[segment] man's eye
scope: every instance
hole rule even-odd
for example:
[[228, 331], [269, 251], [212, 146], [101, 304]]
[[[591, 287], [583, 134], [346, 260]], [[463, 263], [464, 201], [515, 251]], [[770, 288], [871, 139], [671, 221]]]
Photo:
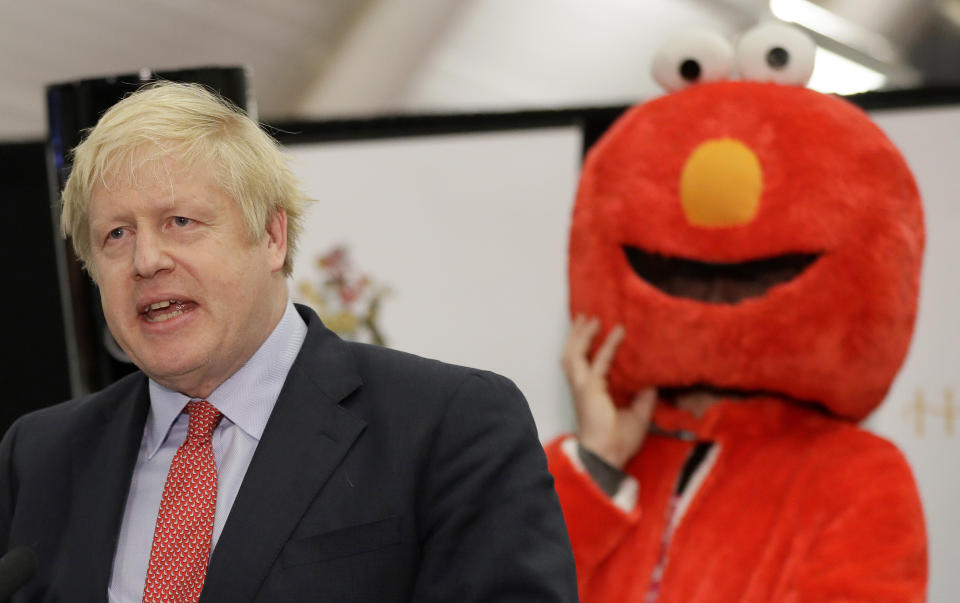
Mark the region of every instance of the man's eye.
[[179, 227], [183, 227], [189, 225], [192, 221], [188, 218], [180, 216], [176, 216], [173, 220], [174, 224]]
[[116, 240], [122, 238], [124, 234], [124, 228], [115, 228], [108, 233], [108, 238]]

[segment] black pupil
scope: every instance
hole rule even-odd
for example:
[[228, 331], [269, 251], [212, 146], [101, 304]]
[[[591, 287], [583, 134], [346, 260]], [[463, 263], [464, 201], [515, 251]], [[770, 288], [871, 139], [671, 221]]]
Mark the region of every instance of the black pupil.
[[775, 69], [781, 69], [786, 66], [789, 61], [789, 52], [781, 47], [775, 47], [770, 49], [766, 57], [766, 61], [769, 66]]
[[683, 78], [688, 81], [696, 81], [700, 76], [701, 72], [701, 68], [698, 62], [693, 59], [685, 59], [680, 66], [680, 73]]

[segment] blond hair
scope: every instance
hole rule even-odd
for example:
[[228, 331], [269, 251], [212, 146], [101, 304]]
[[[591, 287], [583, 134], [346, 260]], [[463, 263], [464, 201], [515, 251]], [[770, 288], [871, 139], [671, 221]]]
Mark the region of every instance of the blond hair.
[[287, 213], [287, 251], [283, 268], [284, 275], [290, 276], [304, 212], [308, 202], [277, 143], [238, 108], [199, 85], [163, 81], [151, 84], [126, 97], [108, 110], [74, 152], [72, 170], [62, 193], [61, 233], [71, 238], [77, 255], [89, 271], [92, 252], [89, 225], [89, 201], [97, 184], [108, 186], [107, 178], [125, 178], [133, 182], [145, 161], [171, 157], [184, 166], [205, 164], [213, 167], [219, 184], [239, 204], [250, 236], [256, 240], [265, 235], [267, 224], [274, 212], [282, 210]]

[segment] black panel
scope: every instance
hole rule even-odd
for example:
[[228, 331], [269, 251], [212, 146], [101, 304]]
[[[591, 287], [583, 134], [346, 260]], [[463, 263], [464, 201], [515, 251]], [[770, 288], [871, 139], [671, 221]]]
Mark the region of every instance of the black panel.
[[2, 338], [4, 345], [0, 383], [3, 399], [0, 409], [0, 433], [4, 433], [15, 418], [31, 410], [67, 399], [71, 394], [67, 368], [67, 359], [54, 249], [54, 238], [44, 156], [44, 143], [38, 141], [18, 144], [0, 144], [0, 181], [8, 219], [3, 238], [4, 277], [2, 301], [0, 306], [6, 327]]

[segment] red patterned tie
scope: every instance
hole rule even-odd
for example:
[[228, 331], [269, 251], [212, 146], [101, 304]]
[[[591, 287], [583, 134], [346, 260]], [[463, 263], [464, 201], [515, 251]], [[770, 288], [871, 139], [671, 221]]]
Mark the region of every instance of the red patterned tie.
[[143, 599], [143, 603], [177, 603], [196, 602], [202, 590], [209, 558], [216, 505], [217, 471], [212, 446], [212, 433], [223, 415], [206, 401], [191, 401], [185, 407], [189, 415], [188, 435], [175, 454], [165, 483], [152, 546]]

